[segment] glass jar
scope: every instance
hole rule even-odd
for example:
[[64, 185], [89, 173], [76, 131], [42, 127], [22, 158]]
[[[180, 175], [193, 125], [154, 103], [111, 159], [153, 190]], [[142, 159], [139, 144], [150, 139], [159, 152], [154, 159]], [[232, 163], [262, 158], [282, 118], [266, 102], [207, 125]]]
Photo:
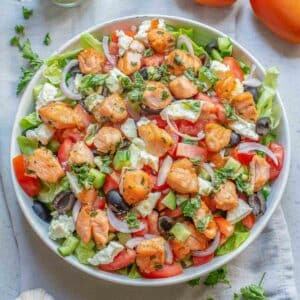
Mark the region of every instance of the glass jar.
[[74, 7], [79, 5], [85, 0], [52, 0], [53, 3], [63, 7]]

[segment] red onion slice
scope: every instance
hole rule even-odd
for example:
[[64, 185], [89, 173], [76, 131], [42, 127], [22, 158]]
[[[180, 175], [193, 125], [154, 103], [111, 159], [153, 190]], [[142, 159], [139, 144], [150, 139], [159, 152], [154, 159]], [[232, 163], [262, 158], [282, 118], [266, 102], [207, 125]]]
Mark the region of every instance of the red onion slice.
[[173, 160], [170, 156], [166, 156], [166, 157], [163, 162], [159, 171], [157, 179], [157, 186], [159, 186], [163, 185], [166, 181], [168, 173], [172, 165], [173, 161]]
[[215, 177], [214, 171], [212, 167], [209, 163], [203, 163], [203, 165], [202, 166], [205, 171], [210, 175], [212, 183], [214, 181]]
[[208, 248], [202, 251], [194, 251], [193, 250], [192, 255], [198, 257], [204, 257], [213, 254], [218, 247], [219, 246], [220, 238], [220, 232], [218, 231], [215, 238], [211, 244]]
[[131, 117], [136, 121], [138, 121], [139, 120], [141, 116], [140, 116], [139, 112], [136, 111], [132, 105], [129, 100], [127, 102], [126, 100], [127, 110], [128, 112]]
[[183, 137], [183, 138], [191, 140], [196, 141], [202, 140], [205, 136], [204, 132], [202, 131], [199, 132], [197, 136], [198, 137], [189, 136], [191, 135], [184, 134], [180, 132], [179, 131], [176, 124], [171, 120], [170, 119], [167, 112], [166, 111], [165, 117], [166, 115], [166, 120], [169, 127], [179, 136]]
[[182, 44], [185, 44], [190, 54], [194, 55], [194, 50], [192, 44], [192, 43], [189, 37], [185, 35], [180, 35], [177, 40], [177, 47], [180, 48], [181, 48]]
[[103, 45], [103, 50], [106, 57], [109, 62], [114, 66], [116, 65], [116, 59], [110, 54], [108, 42], [109, 40], [108, 36], [104, 36], [102, 41]]
[[254, 151], [258, 150], [263, 152], [271, 158], [276, 165], [278, 165], [278, 161], [277, 158], [273, 152], [267, 147], [261, 144], [253, 142], [246, 142], [238, 145], [238, 148], [240, 152], [246, 153], [254, 150]]
[[78, 61], [77, 59], [73, 59], [67, 64], [63, 70], [62, 74], [62, 78], [60, 86], [62, 91], [66, 98], [72, 99], [75, 100], [80, 100], [82, 99], [82, 95], [80, 93], [76, 93], [71, 90], [67, 85], [66, 81], [66, 77], [69, 71], [76, 66], [78, 66]]
[[172, 250], [168, 241], [166, 241], [165, 244], [165, 260], [166, 264], [172, 264], [173, 262], [173, 254]]
[[132, 249], [134, 249], [138, 244], [144, 240], [146, 239], [143, 237], [136, 237], [131, 239], [130, 239], [125, 243], [127, 244], [125, 244], [127, 248]]
[[122, 221], [116, 217], [109, 207], [107, 209], [107, 213], [108, 219], [112, 227], [116, 229], [118, 231], [124, 233], [131, 233], [139, 231], [145, 228], [145, 224], [141, 222], [139, 223], [139, 227], [134, 229], [129, 229], [128, 225], [126, 222]]
[[77, 218], [81, 208], [81, 202], [78, 200], [77, 200], [74, 205], [72, 211], [72, 217], [75, 224], [76, 222]]

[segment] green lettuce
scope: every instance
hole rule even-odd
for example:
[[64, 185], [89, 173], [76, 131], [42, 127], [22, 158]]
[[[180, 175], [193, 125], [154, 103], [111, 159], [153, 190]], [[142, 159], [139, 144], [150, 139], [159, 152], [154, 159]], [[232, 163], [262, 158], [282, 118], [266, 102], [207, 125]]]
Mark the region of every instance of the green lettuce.
[[80, 42], [81, 46], [85, 49], [88, 48], [92, 48], [101, 53], [103, 53], [103, 49], [102, 42], [101, 42], [92, 35], [93, 34], [87, 33], [83, 33], [80, 37]]
[[48, 204], [48, 203], [52, 203], [56, 195], [63, 191], [67, 191], [70, 190], [70, 185], [68, 180], [67, 177], [63, 177], [58, 183], [47, 183], [43, 182], [42, 185], [42, 189], [38, 195], [38, 199], [40, 202]]
[[54, 61], [54, 62], [46, 67], [43, 71], [43, 76], [47, 79], [48, 79], [51, 84], [56, 85], [60, 84], [61, 80], [62, 71], [61, 66], [60, 66], [58, 61]]
[[28, 115], [24, 117], [20, 120], [20, 126], [23, 131], [27, 131], [26, 130], [38, 127], [42, 122], [39, 117], [37, 113], [35, 112], [33, 112]]
[[233, 234], [229, 237], [225, 243], [217, 248], [215, 255], [219, 256], [227, 254], [233, 251], [238, 248], [241, 244], [245, 242], [246, 240], [250, 235], [250, 231], [240, 222], [235, 225], [235, 229]]
[[38, 141], [34, 140], [32, 140], [24, 136], [18, 136], [17, 139], [18, 144], [21, 152], [27, 155], [32, 155], [34, 151], [34, 150], [38, 148]]
[[80, 242], [76, 249], [75, 250], [75, 255], [79, 262], [83, 264], [89, 265], [88, 259], [93, 257], [95, 254], [95, 249], [94, 251], [95, 243], [92, 241], [91, 241], [87, 244], [86, 244], [81, 241]]
[[233, 55], [232, 54], [233, 46], [231, 41], [229, 37], [220, 37], [217, 39], [218, 47], [218, 48], [222, 57], [229, 56]]
[[47, 66], [51, 66], [51, 65], [56, 63], [57, 62], [59, 66], [64, 67], [66, 64], [67, 60], [77, 58], [78, 54], [82, 51], [82, 48], [78, 48], [66, 52], [64, 53], [55, 55], [47, 59], [45, 62]]
[[277, 80], [279, 75], [279, 71], [277, 67], [272, 67], [267, 70], [264, 80], [260, 89], [260, 94], [259, 98], [257, 102], [257, 108], [259, 117], [267, 117], [271, 119], [272, 129], [276, 128], [279, 125], [281, 117], [281, 110], [279, 105], [273, 101], [276, 94]]

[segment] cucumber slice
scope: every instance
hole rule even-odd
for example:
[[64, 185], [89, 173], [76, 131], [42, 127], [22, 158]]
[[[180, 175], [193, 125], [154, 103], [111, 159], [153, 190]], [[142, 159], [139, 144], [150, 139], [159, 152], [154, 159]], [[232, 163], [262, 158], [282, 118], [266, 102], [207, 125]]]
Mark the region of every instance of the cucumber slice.
[[174, 235], [177, 240], [184, 242], [191, 234], [191, 233], [185, 225], [181, 223], [177, 223], [171, 228], [170, 233], [172, 233]]
[[58, 252], [63, 256], [68, 256], [72, 254], [78, 245], [79, 243], [79, 239], [71, 235], [72, 236], [67, 237], [66, 239], [60, 247], [58, 247]]
[[93, 184], [96, 189], [100, 189], [103, 185], [105, 181], [106, 177], [106, 175], [105, 174], [101, 172], [96, 169], [90, 169], [89, 174], [90, 175], [94, 177], [94, 181]]
[[163, 198], [162, 203], [170, 209], [172, 210], [176, 209], [176, 197], [174, 193], [174, 192], [171, 191]]

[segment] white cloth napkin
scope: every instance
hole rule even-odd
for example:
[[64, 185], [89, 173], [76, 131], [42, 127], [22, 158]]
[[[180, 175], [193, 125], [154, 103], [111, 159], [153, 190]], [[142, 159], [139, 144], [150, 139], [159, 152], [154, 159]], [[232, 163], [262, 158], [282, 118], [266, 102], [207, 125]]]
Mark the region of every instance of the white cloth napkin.
[[[269, 224], [257, 240], [244, 252], [228, 265], [229, 275], [233, 288], [230, 289], [223, 285], [219, 285], [213, 289], [202, 286], [192, 288], [185, 284], [170, 287], [148, 288], [139, 288], [119, 286], [104, 282], [88, 276], [59, 259], [37, 237], [24, 219], [18, 206], [9, 173], [9, 153], [10, 135], [15, 113], [19, 100], [15, 95], [16, 82], [19, 75], [19, 67], [22, 61], [16, 50], [7, 45], [0, 48], [0, 55], [2, 72], [0, 74], [0, 99], [1, 103], [0, 116], [0, 170], [2, 186], [4, 193], [0, 195], [6, 202], [8, 208], [0, 201], [0, 265], [5, 267], [5, 272], [0, 272], [0, 299], [14, 299], [18, 292], [32, 288], [43, 288], [58, 300], [107, 299], [183, 299], [207, 299], [210, 295], [217, 299], [232, 299], [233, 293], [245, 285], [258, 282], [263, 272], [267, 272], [264, 285], [270, 299], [285, 300], [297, 298], [294, 277], [290, 240], [285, 220], [281, 208], [277, 209]], [[39, 1], [35, 0], [22, 2], [9, 0], [2, 0], [0, 6], [0, 24], [2, 41], [7, 42], [13, 34], [14, 25], [25, 23], [26, 31], [32, 42], [33, 48], [45, 58], [56, 48], [74, 35], [97, 23], [121, 16], [143, 13], [156, 13], [182, 16], [201, 21], [216, 27], [240, 41], [246, 41], [253, 46], [253, 26], [248, 26], [250, 19], [245, 7], [240, 3], [231, 8], [211, 9], [194, 5], [191, 0], [153, 0], [149, 1], [129, 0], [87, 0], [80, 8], [64, 9], [55, 6], [48, 0]], [[32, 20], [24, 21], [21, 15], [21, 6], [25, 4], [35, 10]], [[50, 47], [42, 46], [42, 40], [48, 31], [54, 40]], [[261, 50], [265, 47], [262, 40], [256, 40]], [[12, 221], [14, 235], [11, 230], [10, 221]], [[273, 63], [271, 59], [266, 64]]]

